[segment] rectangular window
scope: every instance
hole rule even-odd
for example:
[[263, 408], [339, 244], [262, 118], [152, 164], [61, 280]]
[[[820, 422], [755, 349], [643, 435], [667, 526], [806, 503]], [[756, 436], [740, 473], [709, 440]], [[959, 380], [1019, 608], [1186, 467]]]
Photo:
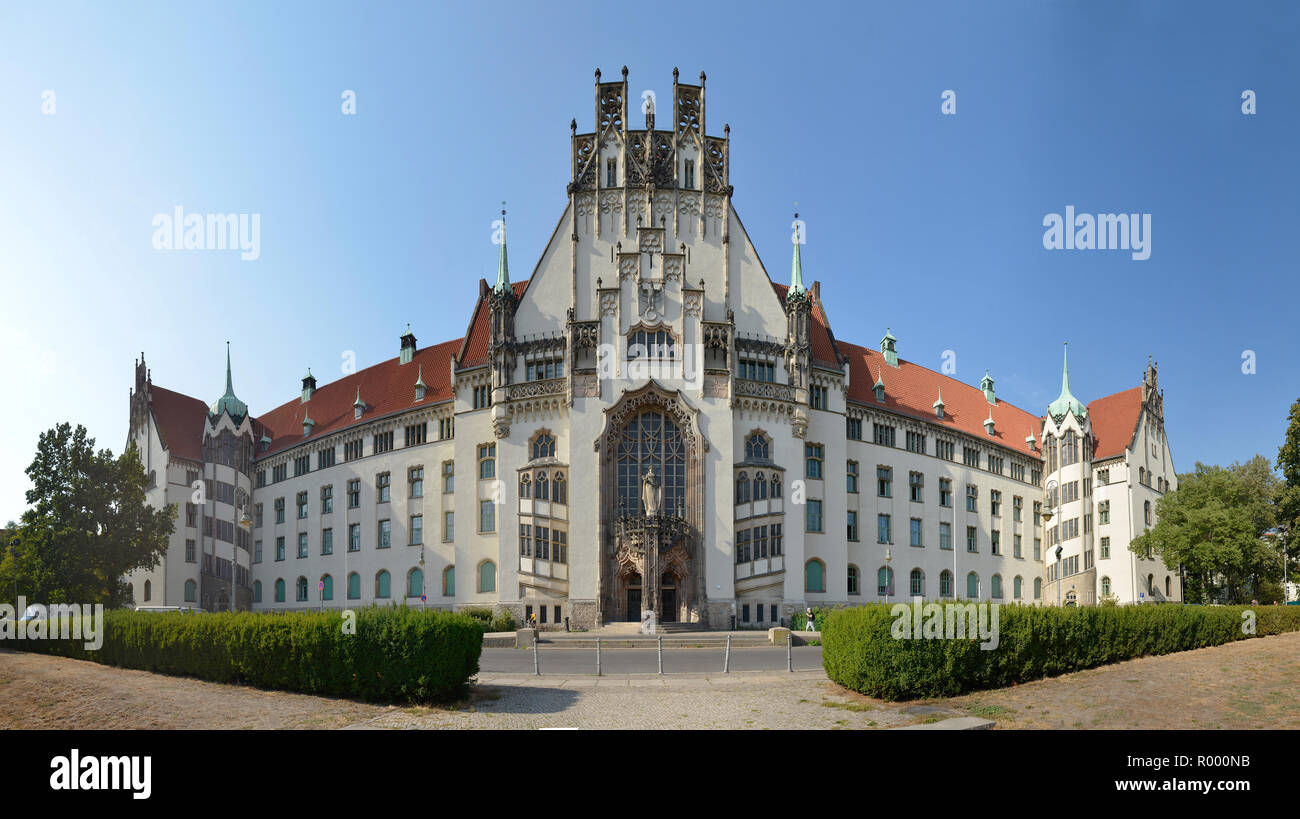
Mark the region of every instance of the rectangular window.
[[361, 548], [361, 532], [359, 523], [349, 524], [348, 537], [348, 552], [359, 552]]
[[196, 541], [193, 539], [187, 539], [185, 543], [185, 558], [186, 562], [192, 563], [196, 562]]
[[1018, 522], [1022, 522], [1023, 498], [1019, 496], [1013, 496], [1013, 521]]
[[349, 462], [361, 458], [363, 454], [362, 450], [363, 446], [363, 440], [359, 438], [353, 441], [345, 442], [344, 446], [345, 462]]
[[332, 513], [332, 485], [321, 487], [321, 510], [322, 514], [327, 514]]
[[253, 563], [261, 563], [263, 559], [263, 540], [256, 540], [254, 546], [254, 556]]
[[446, 440], [454, 437], [454, 417], [439, 418], [439, 440]]
[[806, 478], [821, 480], [822, 476], [823, 446], [819, 444], [806, 444], [805, 449], [806, 471]]
[[919, 547], [923, 546], [922, 537], [922, 521], [918, 518], [910, 518], [910, 536], [909, 541], [911, 546]]
[[887, 544], [892, 543], [892, 531], [890, 514], [878, 514], [878, 543]]
[[952, 548], [951, 535], [951, 524], [948, 522], [940, 522], [939, 527], [939, 548], [942, 550], [949, 550]]
[[1001, 502], [1001, 492], [998, 490], [990, 490], [991, 514], [994, 516], [1000, 516]]
[[922, 473], [912, 471], [909, 475], [909, 500], [912, 502], [923, 502], [923, 477]]
[[608, 158], [606, 162], [606, 182], [605, 187], [612, 188], [618, 186], [617, 177], [617, 159], [613, 158]]
[[987, 460], [987, 467], [988, 471], [999, 475], [1003, 474], [1003, 458], [999, 456], [995, 456], [990, 454]]
[[264, 519], [263, 508], [263, 504], [259, 503], [254, 506], [255, 514], [255, 528], [262, 528]]
[[305, 519], [308, 515], [308, 494], [306, 491], [298, 492], [296, 497], [297, 519]]
[[1098, 505], [1098, 520], [1099, 524], [1108, 524], [1110, 521], [1110, 502], [1108, 501], [1101, 501]]
[[977, 506], [978, 490], [976, 486], [967, 484], [966, 505], [966, 511], [971, 512], [977, 512]]
[[892, 468], [887, 466], [878, 466], [877, 472], [878, 484], [878, 497], [892, 497]]
[[552, 558], [553, 562], [562, 564], [567, 563], [567, 532], [558, 530], [552, 530]]
[[1016, 558], [1023, 558], [1022, 545], [1022, 535], [1018, 534], [1013, 534], [1013, 556]]
[[848, 493], [858, 493], [859, 465], [857, 461], [848, 461], [846, 469], [846, 485]]
[[277, 562], [285, 560], [285, 540], [284, 536], [277, 536], [276, 541], [276, 560]]
[[450, 542], [454, 540], [454, 511], [445, 511], [443, 518], [443, 542]]
[[408, 472], [409, 492], [409, 498], [419, 498], [423, 497], [423, 466], [412, 467]]
[[819, 533], [823, 531], [822, 514], [822, 500], [807, 500], [806, 505], [806, 532]]
[[386, 472], [376, 475], [376, 503], [380, 504], [390, 502], [390, 492], [391, 474]]
[[332, 532], [332, 528], [326, 528], [322, 530], [321, 537], [321, 555], [330, 555], [333, 553]]
[[945, 478], [939, 478], [939, 503], [941, 507], [950, 508], [952, 505], [952, 500], [951, 479]]
[[858, 533], [857, 512], [850, 509], [847, 513], [847, 538], [850, 542], [859, 540]]
[[1106, 559], [1110, 558], [1110, 537], [1102, 537], [1100, 540], [1100, 555], [1102, 559]]
[[896, 429], [892, 426], [877, 423], [873, 423], [873, 440], [875, 444], [892, 447], [895, 446], [896, 434]]
[[454, 492], [454, 461], [447, 461], [442, 463], [443, 487], [443, 494], [450, 494]]
[[925, 447], [925, 435], [917, 432], [908, 431], [905, 436], [906, 440], [906, 450], [914, 452], [924, 454], [926, 450]]
[[387, 519], [378, 520], [377, 545], [377, 549], [386, 549], [391, 547], [391, 521]]
[[275, 520], [276, 524], [283, 524], [285, 521], [285, 499], [283, 497], [275, 499]]
[[783, 555], [783, 524], [772, 524], [770, 528], [771, 534], [771, 555], [774, 557]]
[[736, 556], [738, 564], [750, 562], [751, 558], [751, 530], [746, 529], [736, 533]]
[[977, 543], [977, 528], [974, 526], [968, 526], [966, 538], [967, 542], [967, 551], [973, 553], [978, 552]]
[[385, 431], [387, 432], [375, 433], [373, 441], [373, 454], [379, 454], [391, 451], [393, 447], [394, 436], [393, 431]]
[[1102, 469], [1097, 471], [1097, 483], [1100, 485], [1104, 485], [1109, 483], [1109, 469]]
[[695, 187], [695, 168], [694, 161], [690, 159], [684, 159], [683, 188], [692, 189]]
[[294, 473], [295, 477], [310, 473], [310, 454], [295, 457], [295, 469]]
[[1041, 561], [1042, 557], [1042, 543], [1041, 538], [1034, 538], [1034, 561]]
[[810, 408], [818, 410], [826, 410], [828, 406], [828, 388], [824, 386], [812, 386], [810, 389]]
[[1011, 465], [1011, 477], [1015, 480], [1023, 482], [1025, 481], [1025, 467], [1023, 463], [1013, 461]]
[[991, 535], [991, 553], [994, 555], [1001, 555], [1000, 545], [1001, 546], [1000, 536], [1001, 534], [999, 530], [992, 530]]
[[846, 437], [851, 440], [862, 440], [862, 421], [860, 418], [846, 417]]
[[955, 446], [953, 442], [936, 439], [936, 456], [942, 459], [951, 461], [955, 459]]
[[485, 444], [478, 447], [479, 474], [478, 477], [482, 480], [495, 478], [495, 444]]
[[353, 479], [348, 482], [348, 508], [359, 508], [360, 504], [360, 479]]
[[404, 429], [404, 446], [409, 447], [424, 444], [427, 439], [427, 422], [423, 422], [419, 424], [407, 425]]
[[297, 558], [306, 558], [308, 555], [308, 536], [306, 532], [299, 532], [297, 540]]
[[495, 531], [495, 504], [491, 499], [480, 500], [479, 529], [479, 533], [490, 533]]
[[280, 482], [287, 479], [287, 464], [282, 464], [272, 467], [273, 477], [273, 482]]
[[318, 469], [323, 469], [331, 467], [335, 464], [335, 455], [336, 451], [334, 447], [329, 447], [317, 451], [318, 461]]
[[423, 545], [423, 516], [419, 514], [410, 516], [410, 545]]

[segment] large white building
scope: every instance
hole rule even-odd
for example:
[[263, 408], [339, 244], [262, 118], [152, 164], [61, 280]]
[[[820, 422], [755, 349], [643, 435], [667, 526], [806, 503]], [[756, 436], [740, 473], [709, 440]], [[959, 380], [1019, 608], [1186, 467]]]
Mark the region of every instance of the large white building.
[[1056, 604], [1090, 604], [1108, 593], [1123, 602], [1181, 599], [1177, 573], [1129, 553], [1128, 542], [1151, 523], [1151, 504], [1175, 482], [1153, 364], [1140, 386], [1084, 405], [1070, 394], [1067, 371], [1060, 396], [1042, 417], [999, 400], [987, 374], [978, 388], [902, 359], [892, 333], [871, 349], [835, 337], [818, 281], [805, 288], [797, 241], [788, 285], [772, 281], [738, 215], [729, 176], [729, 133], [706, 135], [704, 86], [673, 82], [671, 123], [658, 128], [651, 109], [641, 130], [630, 129], [626, 68], [617, 82], [596, 81], [595, 132], [579, 134], [571, 122], [572, 172], [560, 221], [528, 279], [511, 282], [503, 235], [495, 284], [482, 283], [463, 338], [421, 347], [408, 329], [395, 357], [322, 386], [308, 373], [295, 398], [256, 417], [234, 394], [228, 356], [225, 394], [212, 405], [153, 385], [142, 355], [136, 366], [130, 433], [154, 482], [150, 501], [178, 505], [177, 529], [161, 565], [129, 577], [136, 604], [285, 610], [398, 602], [441, 607], [496, 606], [545, 624], [589, 627], [643, 616], [714, 627], [774, 625], [802, 607], [925, 597]]

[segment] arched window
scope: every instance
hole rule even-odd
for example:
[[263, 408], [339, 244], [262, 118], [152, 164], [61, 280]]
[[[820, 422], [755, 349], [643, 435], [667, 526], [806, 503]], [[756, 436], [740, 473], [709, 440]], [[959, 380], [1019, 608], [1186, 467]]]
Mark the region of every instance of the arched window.
[[296, 602], [305, 602], [308, 598], [308, 584], [306, 578], [300, 576], [296, 582]]
[[825, 592], [824, 574], [825, 570], [824, 564], [820, 560], [812, 559], [805, 563], [805, 592]]
[[991, 579], [991, 597], [994, 599], [1002, 599], [1002, 579], [1000, 574], [995, 573]]
[[408, 574], [407, 579], [407, 589], [406, 596], [410, 598], [416, 598], [424, 595], [423, 584], [423, 574], [421, 569], [417, 568], [412, 568]]
[[771, 481], [771, 488], [770, 495], [773, 500], [777, 500], [782, 498], [782, 480], [780, 474], [774, 472]]
[[909, 575], [909, 592], [911, 596], [918, 597], [923, 597], [925, 592], [925, 581], [924, 572], [919, 568], [913, 568]]
[[[147, 579], [144, 584], [144, 593], [143, 600], [147, 602], [151, 601], [151, 581]], [[191, 599], [187, 597], [187, 602]]]
[[443, 596], [455, 597], [455, 566], [448, 566], [443, 573]]
[[253, 603], [262, 603], [262, 582], [259, 580], [253, 582]]
[[322, 587], [320, 593], [322, 601], [331, 601], [333, 598], [333, 580], [331, 574], [325, 574], [319, 579]]
[[360, 599], [361, 595], [361, 587], [359, 573], [353, 572], [348, 575], [347, 588], [347, 597], [351, 600]]
[[1171, 578], [1168, 576], [1166, 576], [1165, 581], [1165, 597], [1168, 598], [1171, 596]]
[[762, 472], [756, 472], [753, 481], [753, 500], [758, 501], [767, 499], [767, 482]]
[[967, 576], [966, 591], [966, 597], [969, 599], [978, 599], [979, 595], [979, 579], [978, 574], [974, 572], [970, 572]]
[[552, 487], [552, 502], [559, 504], [567, 504], [567, 486], [563, 472], [555, 472]]
[[532, 446], [532, 459], [535, 460], [555, 456], [555, 440], [550, 434], [544, 433], [540, 433], [534, 440]]
[[519, 491], [519, 495], [521, 499], [527, 499], [531, 498], [531, 478], [526, 472], [520, 476]]
[[629, 334], [627, 341], [627, 357], [629, 361], [639, 359], [674, 359], [676, 350], [675, 346], [676, 342], [671, 332], [664, 329], [652, 330], [638, 329]]
[[1111, 592], [1111, 580], [1107, 575], [1101, 578], [1101, 592], [1102, 596], [1109, 596]]
[[187, 580], [184, 587], [184, 601], [190, 603], [196, 602], [197, 596], [197, 584], [192, 580]]
[[1023, 595], [1023, 581], [1022, 576], [1018, 575], [1014, 577], [1013, 584], [1013, 597], [1017, 600], [1021, 599]]
[[945, 569], [941, 572], [940, 579], [940, 596], [944, 598], [949, 598], [953, 597], [953, 576], [951, 572]]
[[390, 573], [386, 570], [380, 570], [375, 577], [375, 597], [378, 599], [387, 599], [391, 597], [390, 580]]
[[745, 448], [745, 457], [747, 461], [766, 461], [770, 460], [770, 451], [769, 442], [765, 436], [760, 433], [753, 433], [746, 439]]
[[496, 592], [496, 566], [493, 561], [487, 560], [480, 564], [478, 570], [478, 591], [482, 593]]
[[1140, 466], [1139, 471], [1139, 484], [1145, 485], [1145, 468]]
[[1154, 593], [1154, 578], [1153, 574], [1148, 574], [1147, 581], [1147, 594], [1149, 599]]
[[547, 475], [543, 470], [536, 473], [534, 496], [537, 500], [550, 500], [549, 483]]
[[883, 565], [878, 571], [877, 576], [878, 596], [890, 596], [894, 593], [893, 588], [894, 575], [892, 568]]
[[735, 504], [749, 503], [750, 499], [750, 488], [747, 473], [742, 471], [738, 475], [736, 481], [736, 491]]
[[285, 602], [285, 596], [286, 588], [284, 579], [277, 579], [274, 586], [275, 594], [275, 598], [274, 602], [281, 603]]
[[1035, 576], [1033, 584], [1033, 596], [1035, 600], [1041, 599], [1042, 591], [1042, 583], [1041, 578]]
[[848, 593], [852, 595], [856, 595], [860, 594], [860, 576], [858, 567], [854, 565], [849, 565], [847, 578], [848, 584]]
[[630, 420], [622, 431], [616, 444], [617, 496], [622, 509], [630, 515], [642, 512], [642, 479], [652, 466], [660, 480], [662, 495], [662, 508], [666, 514], [676, 514], [678, 510], [685, 508], [686, 486], [686, 446], [681, 432], [670, 417], [657, 409], [651, 409], [642, 412]]

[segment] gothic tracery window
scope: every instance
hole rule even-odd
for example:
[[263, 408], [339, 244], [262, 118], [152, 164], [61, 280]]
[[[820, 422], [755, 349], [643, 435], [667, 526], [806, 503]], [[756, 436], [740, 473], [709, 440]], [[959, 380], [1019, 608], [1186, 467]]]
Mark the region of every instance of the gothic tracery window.
[[652, 466], [661, 483], [663, 511], [673, 515], [685, 509], [686, 487], [686, 446], [680, 429], [667, 415], [658, 410], [647, 410], [632, 418], [621, 432], [616, 449], [617, 471], [617, 496], [622, 509], [626, 514], [640, 514], [642, 510], [641, 490], [643, 476]]
[[550, 434], [544, 433], [540, 433], [534, 440], [532, 446], [532, 459], [535, 460], [546, 457], [555, 457], [555, 440]]
[[770, 452], [769, 443], [766, 437], [760, 433], [752, 433], [746, 440], [745, 449], [745, 458], [749, 461], [763, 461], [770, 460]]

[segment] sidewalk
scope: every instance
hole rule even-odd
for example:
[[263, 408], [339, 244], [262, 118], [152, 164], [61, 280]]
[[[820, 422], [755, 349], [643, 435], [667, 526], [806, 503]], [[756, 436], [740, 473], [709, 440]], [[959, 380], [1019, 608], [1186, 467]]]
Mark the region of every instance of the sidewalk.
[[827, 681], [828, 677], [823, 669], [791, 671], [739, 671], [724, 673], [617, 674], [607, 675], [552, 674], [532, 675], [481, 672], [475, 679], [475, 684], [481, 686], [500, 686], [580, 689], [593, 688], [671, 688], [694, 689], [742, 684], [785, 682], [814, 682]]

